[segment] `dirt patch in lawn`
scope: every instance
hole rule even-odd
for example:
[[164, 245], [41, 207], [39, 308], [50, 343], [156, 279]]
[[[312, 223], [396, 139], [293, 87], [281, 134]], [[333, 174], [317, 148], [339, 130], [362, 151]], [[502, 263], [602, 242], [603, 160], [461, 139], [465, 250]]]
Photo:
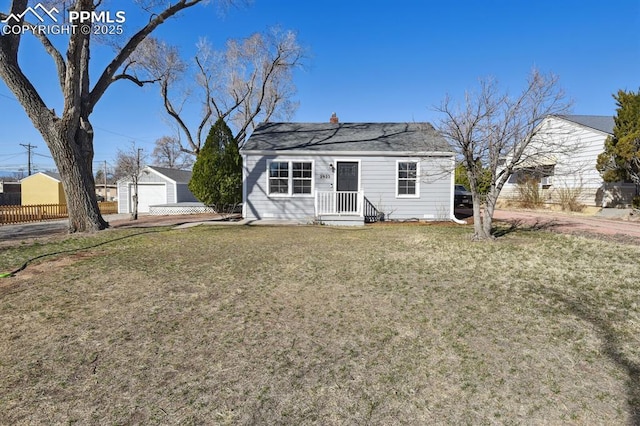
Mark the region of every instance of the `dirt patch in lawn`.
[[97, 256], [96, 253], [79, 252], [79, 253], [61, 255], [60, 257], [47, 260], [37, 261], [28, 265], [24, 270], [17, 272], [14, 276], [0, 279], [0, 300], [6, 294], [19, 290], [23, 284], [32, 282], [40, 279], [44, 279], [54, 271], [68, 267], [79, 261]]

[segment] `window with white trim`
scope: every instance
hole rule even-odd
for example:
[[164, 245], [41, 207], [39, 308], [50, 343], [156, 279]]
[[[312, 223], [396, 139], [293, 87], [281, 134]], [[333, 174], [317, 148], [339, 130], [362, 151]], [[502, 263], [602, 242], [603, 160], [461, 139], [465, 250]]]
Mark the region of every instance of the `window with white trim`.
[[312, 164], [309, 162], [292, 162], [292, 178], [293, 186], [292, 184], [293, 194], [311, 194], [312, 180]]
[[418, 184], [418, 162], [413, 162], [399, 161], [397, 164], [397, 196], [401, 197], [406, 196], [417, 196], [418, 194], [417, 190]]
[[281, 161], [277, 160], [269, 163], [268, 170], [269, 174], [268, 179], [268, 191], [269, 195], [283, 196], [302, 195], [311, 195], [313, 184], [313, 163], [310, 161]]
[[269, 194], [289, 194], [289, 163], [280, 161], [272, 161], [269, 166]]

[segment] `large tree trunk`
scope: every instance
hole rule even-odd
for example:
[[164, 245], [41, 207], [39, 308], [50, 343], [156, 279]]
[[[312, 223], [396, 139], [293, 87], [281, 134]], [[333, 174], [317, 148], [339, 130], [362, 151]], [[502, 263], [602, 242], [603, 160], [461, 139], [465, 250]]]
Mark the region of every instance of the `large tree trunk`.
[[473, 207], [474, 231], [473, 240], [479, 240], [484, 239], [483, 235], [484, 233], [482, 224], [483, 224], [481, 207], [481, 203], [479, 197], [474, 194], [476, 194], [474, 191], [473, 202]]
[[473, 199], [474, 209], [473, 207], [474, 217], [474, 231], [473, 240], [487, 240], [495, 238], [492, 233], [492, 221], [496, 203], [499, 192], [495, 192], [495, 187], [492, 188], [485, 197], [484, 208], [481, 212], [480, 200], [474, 195]]
[[62, 179], [63, 186], [65, 193], [69, 216], [69, 232], [93, 232], [107, 228], [108, 224], [102, 217], [98, 206], [92, 169], [93, 153], [93, 133], [88, 120], [81, 120], [81, 124], [75, 129], [66, 129], [60, 120], [56, 122], [50, 132], [43, 133], [43, 137], [49, 146], [53, 157]]
[[[66, 55], [62, 55], [46, 35], [36, 31], [32, 34], [39, 40], [56, 65], [58, 81], [64, 101], [63, 111], [58, 115], [48, 107], [30, 80], [23, 72], [18, 62], [18, 55], [22, 33], [0, 34], [0, 77], [15, 96], [47, 144], [62, 178], [68, 207], [70, 232], [91, 232], [105, 229], [109, 225], [103, 220], [98, 207], [92, 170], [93, 152], [93, 131], [88, 119], [96, 104], [114, 81], [123, 79], [131, 81], [141, 86], [152, 81], [140, 81], [136, 76], [125, 72], [130, 64], [124, 67], [121, 74], [117, 74], [139, 44], [161, 24], [180, 11], [198, 4], [202, 0], [180, 0], [152, 15], [148, 23], [128, 40], [101, 74], [94, 86], [90, 87], [89, 71], [91, 27], [89, 23], [80, 23], [79, 31], [70, 33]], [[103, 2], [88, 0], [75, 0], [69, 10], [92, 12]], [[10, 14], [23, 17], [27, 10], [28, 0], [12, 0]], [[2, 19], [9, 14], [0, 13]]]
[[483, 239], [493, 239], [494, 237], [492, 233], [493, 224], [492, 223], [496, 204], [499, 193], [499, 189], [497, 192], [493, 186], [486, 197], [483, 222], [482, 224], [483, 230]]

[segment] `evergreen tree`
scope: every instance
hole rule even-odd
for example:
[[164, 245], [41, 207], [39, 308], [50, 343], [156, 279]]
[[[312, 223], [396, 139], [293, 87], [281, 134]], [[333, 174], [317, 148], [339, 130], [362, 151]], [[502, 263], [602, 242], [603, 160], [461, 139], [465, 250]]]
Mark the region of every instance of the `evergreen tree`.
[[218, 119], [216, 123], [212, 126], [203, 146], [198, 155], [193, 168], [192, 177], [189, 183], [189, 187], [194, 196], [206, 205], [211, 206], [217, 211], [224, 211], [240, 203], [242, 191], [242, 164], [238, 144], [229, 128], [223, 119]]
[[[479, 166], [482, 170], [480, 174], [477, 184], [478, 186], [477, 190], [480, 195], [485, 195], [489, 191], [491, 183], [491, 171], [488, 169], [483, 167], [479, 161]], [[458, 162], [455, 168], [455, 184], [459, 184], [463, 185], [469, 190], [470, 186], [468, 175], [468, 171], [463, 162]]]
[[620, 90], [615, 96], [617, 107], [617, 115], [614, 119], [615, 123], [612, 136], [608, 137], [605, 142], [605, 151], [598, 156], [596, 167], [606, 182], [614, 182], [629, 179], [637, 185], [640, 185], [640, 89], [637, 93]]

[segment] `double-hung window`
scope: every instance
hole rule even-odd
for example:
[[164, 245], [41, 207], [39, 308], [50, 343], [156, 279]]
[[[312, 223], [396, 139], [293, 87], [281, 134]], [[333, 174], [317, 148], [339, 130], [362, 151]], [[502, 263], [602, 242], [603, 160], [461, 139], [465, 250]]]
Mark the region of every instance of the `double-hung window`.
[[313, 163], [310, 161], [283, 161], [277, 160], [269, 163], [268, 171], [269, 175], [268, 180], [268, 189], [269, 195], [284, 196], [307, 195], [312, 194], [313, 176]]
[[289, 162], [274, 161], [269, 164], [269, 194], [289, 194]]
[[397, 161], [397, 197], [418, 197], [418, 163], [414, 161]]
[[312, 163], [308, 162], [291, 162], [292, 172], [293, 194], [311, 194], [312, 182]]

